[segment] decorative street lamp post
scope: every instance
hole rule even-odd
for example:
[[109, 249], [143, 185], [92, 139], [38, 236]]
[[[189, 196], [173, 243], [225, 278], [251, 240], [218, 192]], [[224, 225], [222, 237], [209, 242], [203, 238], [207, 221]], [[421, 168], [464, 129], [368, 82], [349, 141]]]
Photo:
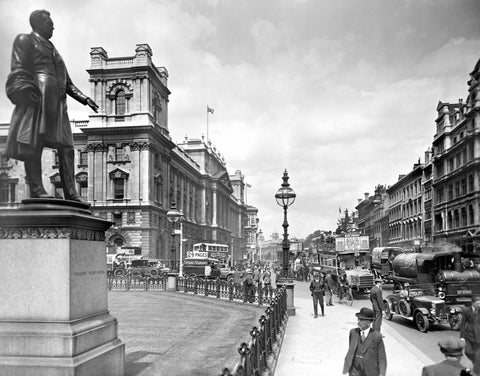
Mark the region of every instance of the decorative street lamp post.
[[[172, 224], [174, 230], [172, 233], [173, 240], [175, 239], [174, 235], [178, 233], [180, 235], [179, 248], [179, 276], [183, 278], [183, 249], [182, 245], [183, 241], [183, 226], [182, 221], [183, 217], [183, 213], [177, 209], [176, 202], [172, 202], [170, 209], [167, 213], [167, 218]], [[180, 229], [178, 230], [175, 229], [175, 225], [178, 221]], [[174, 259], [176, 262], [176, 251]]]
[[288, 229], [287, 212], [288, 206], [292, 205], [295, 201], [296, 195], [292, 188], [291, 189], [288, 182], [289, 176], [286, 169], [283, 175], [283, 182], [281, 187], [275, 195], [278, 205], [282, 206], [284, 210], [284, 222], [283, 220], [284, 235], [282, 244], [283, 252], [283, 272], [282, 278], [277, 281], [277, 286], [280, 285], [286, 287], [287, 299], [287, 311], [289, 316], [295, 316], [294, 295], [294, 284], [293, 280], [289, 280], [289, 251], [290, 245], [288, 240], [288, 236], [287, 227]]
[[275, 195], [276, 201], [279, 206], [283, 207], [284, 213], [284, 218], [283, 225], [284, 230], [282, 246], [283, 250], [283, 276], [286, 280], [289, 275], [289, 251], [290, 245], [288, 239], [288, 234], [287, 229], [289, 225], [287, 221], [287, 211], [288, 207], [294, 203], [296, 197], [295, 193], [288, 182], [289, 177], [286, 168], [283, 175], [283, 182], [281, 187]]

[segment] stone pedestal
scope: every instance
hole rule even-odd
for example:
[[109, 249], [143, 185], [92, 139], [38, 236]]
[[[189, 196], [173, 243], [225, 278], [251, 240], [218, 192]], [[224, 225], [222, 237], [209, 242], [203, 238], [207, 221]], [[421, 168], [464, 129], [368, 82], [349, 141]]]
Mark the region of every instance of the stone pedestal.
[[277, 281], [277, 288], [283, 286], [287, 287], [286, 288], [287, 300], [287, 311], [289, 316], [295, 316], [296, 314], [296, 310], [294, 304], [294, 288], [295, 284], [293, 280], [289, 279], [280, 279], [278, 280]]
[[167, 291], [176, 291], [176, 283], [178, 275], [178, 273], [168, 273], [167, 276]]
[[91, 215], [88, 204], [52, 199], [30, 199], [17, 209], [1, 210], [0, 216], [0, 374], [24, 376], [37, 375], [54, 376], [61, 375], [110, 376], [124, 375], [125, 347], [117, 335], [117, 320], [108, 313], [106, 270], [105, 232], [112, 223]]

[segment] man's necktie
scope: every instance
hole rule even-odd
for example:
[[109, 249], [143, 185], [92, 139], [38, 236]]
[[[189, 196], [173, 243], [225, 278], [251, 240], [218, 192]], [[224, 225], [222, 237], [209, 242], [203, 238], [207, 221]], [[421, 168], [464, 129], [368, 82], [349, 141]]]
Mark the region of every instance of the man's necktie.
[[362, 329], [361, 334], [361, 342], [364, 342], [366, 337], [365, 338], [365, 333]]

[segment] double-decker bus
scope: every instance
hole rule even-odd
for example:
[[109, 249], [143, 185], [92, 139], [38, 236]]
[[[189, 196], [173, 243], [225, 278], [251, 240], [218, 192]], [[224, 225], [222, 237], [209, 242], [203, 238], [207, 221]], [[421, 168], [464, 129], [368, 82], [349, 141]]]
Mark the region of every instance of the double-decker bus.
[[197, 257], [203, 254], [204, 257], [217, 259], [223, 264], [227, 263], [230, 255], [229, 252], [229, 246], [224, 244], [208, 243], [195, 243], [193, 247], [192, 255], [189, 256], [189, 252], [187, 252], [187, 257]]

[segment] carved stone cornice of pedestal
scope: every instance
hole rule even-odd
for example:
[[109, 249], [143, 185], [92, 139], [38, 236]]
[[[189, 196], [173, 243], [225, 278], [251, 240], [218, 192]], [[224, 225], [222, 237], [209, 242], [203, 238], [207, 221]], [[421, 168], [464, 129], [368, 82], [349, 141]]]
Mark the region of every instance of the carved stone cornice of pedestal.
[[80, 240], [103, 241], [105, 240], [105, 233], [106, 232], [92, 229], [69, 227], [0, 227], [0, 239], [73, 239]]

